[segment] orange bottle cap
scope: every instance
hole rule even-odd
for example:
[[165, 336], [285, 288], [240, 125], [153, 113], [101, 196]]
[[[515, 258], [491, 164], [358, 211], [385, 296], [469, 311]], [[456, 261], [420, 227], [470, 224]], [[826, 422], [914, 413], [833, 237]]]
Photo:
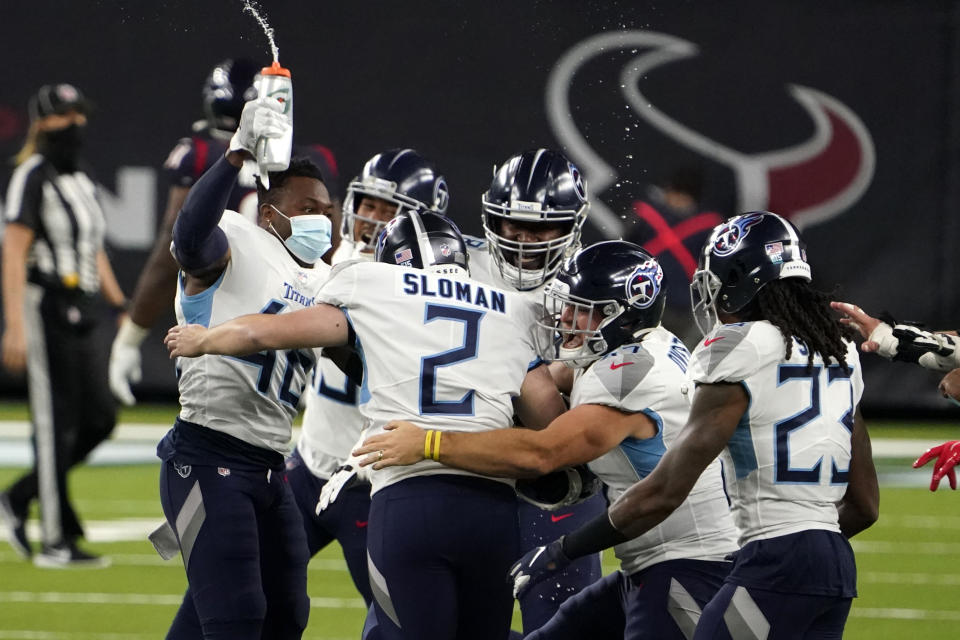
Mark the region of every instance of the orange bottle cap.
[[261, 69], [261, 75], [278, 75], [287, 77], [291, 77], [291, 73], [290, 70], [280, 66], [279, 62], [275, 61], [269, 67], [265, 67]]

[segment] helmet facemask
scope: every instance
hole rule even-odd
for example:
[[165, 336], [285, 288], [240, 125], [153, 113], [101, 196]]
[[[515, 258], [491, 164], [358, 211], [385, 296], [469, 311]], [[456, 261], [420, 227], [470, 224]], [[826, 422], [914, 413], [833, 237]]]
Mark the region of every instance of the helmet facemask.
[[719, 278], [710, 269], [698, 269], [693, 276], [690, 288], [691, 306], [695, 322], [701, 334], [705, 336], [715, 329], [719, 322], [716, 306], [717, 298], [722, 284]]
[[[491, 256], [504, 280], [518, 290], [529, 290], [539, 287], [557, 272], [565, 260], [578, 249], [582, 225], [586, 215], [586, 204], [577, 210], [554, 210], [546, 212], [533, 212], [527, 208], [516, 208], [521, 205], [540, 207], [534, 203], [514, 203], [514, 207], [494, 203], [483, 198], [484, 213], [483, 222], [485, 236]], [[569, 225], [568, 229], [558, 237], [543, 241], [523, 241], [507, 239], [502, 235], [502, 224], [504, 220], [520, 223], [526, 222], [555, 225]]]
[[[569, 293], [569, 284], [555, 278], [545, 288], [543, 294], [545, 314], [537, 323], [539, 330], [536, 335], [538, 351], [541, 357], [549, 361], [559, 361], [571, 368], [584, 368], [604, 355], [610, 350], [603, 330], [624, 313], [624, 308], [615, 300], [591, 300], [578, 297]], [[577, 342], [578, 337], [580, 342], [574, 346], [563, 346], [571, 342]]]
[[[397, 191], [396, 183], [372, 176], [366, 176], [363, 180], [355, 179], [349, 183], [343, 207], [343, 213], [341, 225], [341, 238], [355, 244], [358, 252], [371, 253], [375, 250], [377, 239], [384, 227], [390, 221], [365, 217], [357, 213], [361, 200], [365, 197], [379, 199], [396, 205], [396, 210], [391, 219], [400, 213], [411, 210], [424, 210], [424, 204]], [[370, 237], [359, 241], [355, 240], [354, 230], [357, 224], [369, 224], [372, 229]]]

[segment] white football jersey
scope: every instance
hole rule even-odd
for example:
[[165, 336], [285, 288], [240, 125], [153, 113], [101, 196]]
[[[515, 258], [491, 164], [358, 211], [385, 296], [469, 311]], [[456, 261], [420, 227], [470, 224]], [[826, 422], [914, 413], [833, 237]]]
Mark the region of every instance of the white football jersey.
[[[360, 407], [370, 436], [380, 432], [388, 420], [408, 419], [423, 427], [441, 430], [480, 431], [512, 427], [512, 398], [518, 395], [529, 365], [536, 358], [532, 328], [536, 308], [522, 297], [467, 278], [435, 274], [428, 271], [380, 263], [354, 262], [339, 266], [317, 295], [317, 300], [343, 308], [356, 332], [364, 361], [364, 379], [360, 391]], [[409, 477], [438, 474], [478, 475], [425, 460], [411, 466], [386, 468], [372, 473], [372, 492]]]
[[[358, 407], [360, 387], [348, 378], [330, 358], [320, 357], [315, 367], [310, 386], [306, 391], [306, 399], [301, 432], [297, 445], [297, 449], [306, 465], [315, 476], [326, 479], [348, 458], [360, 439], [363, 426], [363, 418]], [[353, 259], [372, 261], [373, 254], [360, 252], [357, 245], [344, 239], [333, 258], [334, 265]]]
[[[685, 375], [690, 354], [681, 341], [666, 329], [658, 327], [644, 336], [641, 342], [624, 345], [595, 362], [576, 376], [571, 395], [571, 405], [593, 404], [609, 406], [628, 413], [643, 412], [657, 425], [657, 435], [648, 439], [627, 438], [618, 446], [587, 465], [606, 484], [608, 497], [612, 503], [631, 486], [651, 472], [685, 425], [689, 412], [692, 387]], [[683, 503], [662, 523], [641, 536], [616, 546], [614, 550], [625, 572], [631, 574], [659, 562], [682, 558], [719, 561], [737, 549], [737, 533], [724, 490], [720, 461], [715, 460], [704, 471]]]
[[[291, 426], [315, 355], [309, 350], [295, 351], [267, 351], [244, 357], [205, 355], [198, 358], [178, 358], [181, 419], [228, 434], [253, 445], [286, 454], [290, 451]], [[229, 242], [232, 257], [219, 280], [203, 292], [188, 296], [183, 292], [183, 277], [181, 273], [175, 303], [178, 324], [193, 323], [211, 327], [241, 315], [253, 313], [282, 313], [309, 307], [330, 271], [329, 265], [318, 263], [312, 269], [299, 266], [277, 237], [228, 209], [219, 223]]]
[[810, 529], [839, 532], [837, 503], [845, 494], [851, 453], [851, 436], [854, 413], [864, 390], [857, 348], [851, 341], [847, 345], [846, 360], [849, 370], [816, 354], [811, 369], [808, 365], [808, 349], [794, 338], [791, 358], [785, 359], [785, 342], [779, 330], [767, 321], [721, 325], [696, 347], [691, 360], [690, 377], [696, 383], [741, 382], [749, 397], [749, 407], [722, 455], [736, 523], [741, 531], [741, 544]]

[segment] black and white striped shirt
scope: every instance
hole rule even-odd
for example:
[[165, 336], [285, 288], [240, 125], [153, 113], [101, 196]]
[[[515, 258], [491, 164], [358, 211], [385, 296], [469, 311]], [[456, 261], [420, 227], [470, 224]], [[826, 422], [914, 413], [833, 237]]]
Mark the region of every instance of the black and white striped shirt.
[[96, 254], [103, 248], [105, 228], [104, 214], [96, 194], [96, 186], [86, 173], [79, 171], [61, 174], [41, 155], [34, 155], [17, 167], [9, 184], [5, 215], [6, 221], [25, 225], [34, 231], [35, 239], [28, 257], [28, 281], [50, 287], [77, 288], [86, 293], [96, 294], [100, 288]]

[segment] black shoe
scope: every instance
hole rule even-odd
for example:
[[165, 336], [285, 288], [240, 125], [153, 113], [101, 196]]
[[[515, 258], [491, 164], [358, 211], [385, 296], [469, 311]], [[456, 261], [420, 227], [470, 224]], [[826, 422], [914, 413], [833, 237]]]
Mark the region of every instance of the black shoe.
[[70, 544], [45, 545], [40, 553], [34, 556], [33, 561], [35, 566], [45, 568], [58, 568], [81, 567], [101, 568], [109, 566], [109, 559], [79, 549], [74, 542]]
[[25, 518], [19, 516], [15, 513], [7, 493], [4, 492], [0, 494], [0, 522], [2, 522], [3, 529], [6, 536], [11, 545], [18, 554], [25, 559], [30, 559], [32, 552], [25, 530]]

